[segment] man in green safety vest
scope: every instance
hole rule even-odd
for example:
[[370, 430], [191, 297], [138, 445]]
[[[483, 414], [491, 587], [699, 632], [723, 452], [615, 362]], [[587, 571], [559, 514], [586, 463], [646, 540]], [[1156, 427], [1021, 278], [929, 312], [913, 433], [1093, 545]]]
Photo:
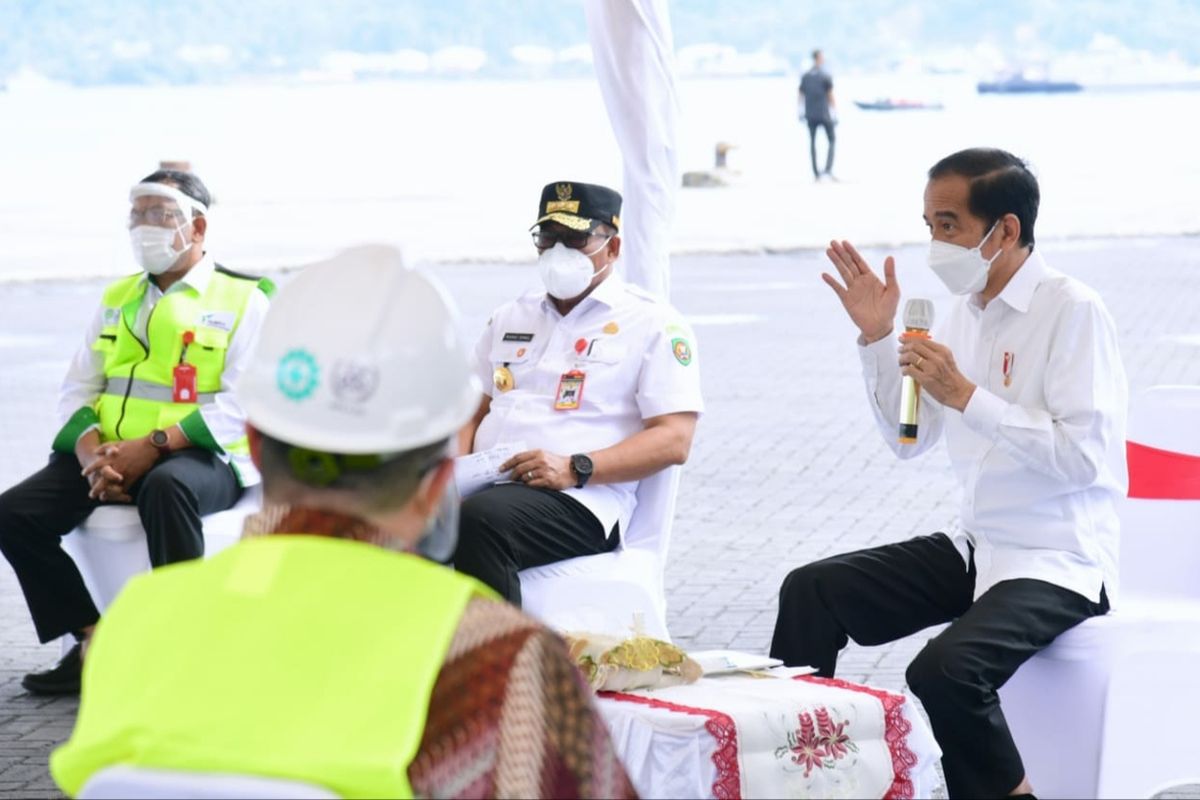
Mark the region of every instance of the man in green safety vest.
[[430, 278], [402, 266], [396, 250], [364, 247], [301, 272], [278, 295], [238, 390], [248, 417], [251, 454], [261, 469], [267, 509], [251, 521], [265, 536], [247, 539], [208, 560], [175, 565], [132, 579], [98, 627], [85, 666], [81, 707], [73, 737], [51, 757], [51, 773], [64, 792], [74, 796], [108, 767], [140, 768], [146, 776], [264, 776], [323, 788], [344, 797], [631, 797], [634, 793], [563, 641], [468, 577], [433, 562], [453, 552], [458, 526], [452, 455], [459, 429], [473, 416], [479, 391], [449, 302]]
[[64, 381], [58, 407], [61, 424], [48, 465], [0, 496], [0, 549], [15, 571], [24, 592], [39, 639], [44, 643], [71, 633], [77, 643], [52, 670], [25, 675], [21, 685], [37, 695], [78, 693], [83, 647], [100, 615], [73, 561], [60, 547], [61, 539], [103, 503], [135, 503], [146, 532], [150, 562], [155, 567], [203, 555], [201, 516], [230, 508], [258, 477], [250, 462], [242, 412], [231, 391], [257, 337], [273, 288], [268, 281], [236, 273], [216, 264], [205, 249], [209, 193], [200, 179], [188, 172], [161, 169], [134, 185], [130, 193], [129, 230], [134, 257], [142, 270], [109, 284]]

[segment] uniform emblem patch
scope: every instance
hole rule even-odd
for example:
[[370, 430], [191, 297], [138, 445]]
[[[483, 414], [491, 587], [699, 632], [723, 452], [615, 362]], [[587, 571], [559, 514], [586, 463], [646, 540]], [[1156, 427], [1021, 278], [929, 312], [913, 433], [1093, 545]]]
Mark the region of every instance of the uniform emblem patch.
[[686, 339], [680, 338], [673, 338], [671, 343], [673, 354], [677, 361], [682, 365], [686, 366], [690, 364], [692, 360], [692, 351], [689, 343]]

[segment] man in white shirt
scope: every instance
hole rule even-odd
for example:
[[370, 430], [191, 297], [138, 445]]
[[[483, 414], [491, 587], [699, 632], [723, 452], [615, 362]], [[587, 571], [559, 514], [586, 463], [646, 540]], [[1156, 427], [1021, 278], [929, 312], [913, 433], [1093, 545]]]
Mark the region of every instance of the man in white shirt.
[[160, 169], [131, 188], [129, 226], [134, 258], [142, 271], [113, 282], [107, 288], [62, 384], [58, 407], [61, 426], [47, 466], [0, 495], [0, 549], [15, 570], [42, 643], [71, 633], [79, 640], [54, 669], [24, 676], [26, 690], [43, 695], [79, 692], [82, 646], [100, 616], [73, 561], [60, 547], [60, 540], [102, 503], [134, 503], [146, 531], [150, 562], [155, 567], [203, 555], [201, 516], [229, 508], [258, 477], [249, 458], [244, 415], [232, 391], [267, 311], [271, 282], [233, 272], [215, 263], [205, 250], [209, 191], [194, 173]]
[[506, 445], [523, 448], [500, 466], [510, 478], [464, 499], [455, 568], [484, 582], [519, 607], [521, 569], [615, 549], [633, 511], [638, 480], [686, 460], [702, 405], [695, 338], [677, 310], [614, 274], [613, 267], [620, 253], [620, 194], [606, 187], [575, 182], [559, 182], [545, 185], [532, 233], [545, 292], [532, 292], [495, 310], [477, 345], [474, 360], [485, 391], [478, 413], [463, 431], [463, 449], [475, 453]]
[[[961, 529], [825, 559], [793, 571], [783, 583], [771, 654], [791, 665], [813, 665], [825, 677], [833, 676], [838, 652], [851, 639], [862, 645], [879, 645], [937, 624], [952, 623], [919, 653], [907, 670], [908, 685], [924, 704], [940, 747], [950, 797], [982, 798], [1032, 794], [996, 693], [1023, 662], [1082, 620], [1106, 613], [1117, 591], [1118, 501], [1126, 491], [1125, 441], [1127, 387], [1114, 324], [1097, 293], [1048, 267], [1032, 248], [1040, 189], [1024, 161], [998, 149], [969, 149], [947, 157], [930, 169], [923, 214], [932, 234], [929, 265], [954, 294], [962, 295], [933, 339], [902, 337], [898, 359], [892, 332], [900, 295], [891, 256], [885, 260], [883, 282], [848, 242], [833, 242], [827, 252], [841, 279], [823, 275], [860, 331], [859, 348], [867, 391], [881, 432], [901, 459], [928, 451], [943, 435], [963, 493]], [[911, 376], [923, 389], [916, 443], [898, 442], [901, 376]]]

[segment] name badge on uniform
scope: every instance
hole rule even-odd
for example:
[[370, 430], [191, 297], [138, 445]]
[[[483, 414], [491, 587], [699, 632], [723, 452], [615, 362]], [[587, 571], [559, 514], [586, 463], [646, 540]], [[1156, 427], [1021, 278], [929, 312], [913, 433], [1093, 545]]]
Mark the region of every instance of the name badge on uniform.
[[585, 380], [585, 373], [579, 370], [571, 370], [561, 376], [556, 395], [555, 410], [574, 410], [580, 408]]
[[501, 392], [507, 392], [514, 388], [515, 384], [514, 377], [507, 365], [494, 367], [493, 376], [493, 382], [496, 389]]

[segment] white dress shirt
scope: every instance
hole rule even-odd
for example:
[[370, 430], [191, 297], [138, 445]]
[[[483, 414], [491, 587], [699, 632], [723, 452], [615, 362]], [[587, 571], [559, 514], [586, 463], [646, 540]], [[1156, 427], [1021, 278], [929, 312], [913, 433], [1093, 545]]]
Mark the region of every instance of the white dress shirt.
[[[200, 407], [201, 416], [216, 442], [234, 441], [244, 435], [246, 418], [233, 390], [236, 380], [246, 366], [269, 306], [269, 300], [262, 291], [253, 291], [240, 321], [230, 338], [219, 391], [215, 395], [213, 402]], [[104, 355], [92, 349], [103, 327], [104, 308], [99, 305], [85, 333], [84, 340], [71, 362], [60, 390], [58, 406], [59, 425], [63, 425], [82, 407], [94, 405], [105, 388]], [[167, 289], [168, 294], [190, 287], [202, 295], [206, 290], [215, 269], [215, 262], [206, 253], [201, 261], [192, 267], [184, 277]], [[145, 342], [150, 314], [164, 294], [154, 282], [143, 276], [147, 286], [132, 330], [138, 338]], [[248, 457], [223, 454], [221, 458], [226, 462], [234, 460], [243, 486], [259, 483], [259, 474]]]
[[[703, 411], [695, 336], [676, 309], [612, 274], [564, 317], [543, 292], [532, 292], [497, 309], [474, 349], [476, 369], [492, 405], [476, 432], [474, 450], [481, 451], [503, 444], [523, 441], [528, 449], [541, 449], [564, 456], [609, 448], [644, 429], [643, 419], [674, 413]], [[634, 507], [637, 482], [588, 484], [582, 489], [564, 490], [587, 507], [608, 533], [619, 520], [623, 532]], [[556, 411], [555, 403], [561, 377], [573, 369], [585, 373], [579, 408]], [[506, 366], [513, 376], [513, 389], [501, 392], [494, 384], [494, 370]]]
[[922, 392], [917, 444], [897, 443], [901, 378], [894, 336], [860, 348], [867, 390], [884, 439], [901, 458], [913, 457], [934, 446], [944, 432], [951, 461], [963, 491], [960, 528], [951, 535], [966, 562], [968, 541], [975, 547], [976, 598], [1001, 581], [1019, 578], [1044, 580], [1098, 602], [1102, 585], [1115, 605], [1119, 530], [1117, 505], [1127, 490], [1125, 443], [1128, 391], [1114, 323], [1098, 295], [1080, 282], [1048, 268], [1037, 252], [1031, 254], [996, 298], [981, 308], [978, 295], [956, 300], [944, 324], [935, 325], [934, 338], [951, 349], [960, 372], [977, 387], [963, 413], [942, 406]]

